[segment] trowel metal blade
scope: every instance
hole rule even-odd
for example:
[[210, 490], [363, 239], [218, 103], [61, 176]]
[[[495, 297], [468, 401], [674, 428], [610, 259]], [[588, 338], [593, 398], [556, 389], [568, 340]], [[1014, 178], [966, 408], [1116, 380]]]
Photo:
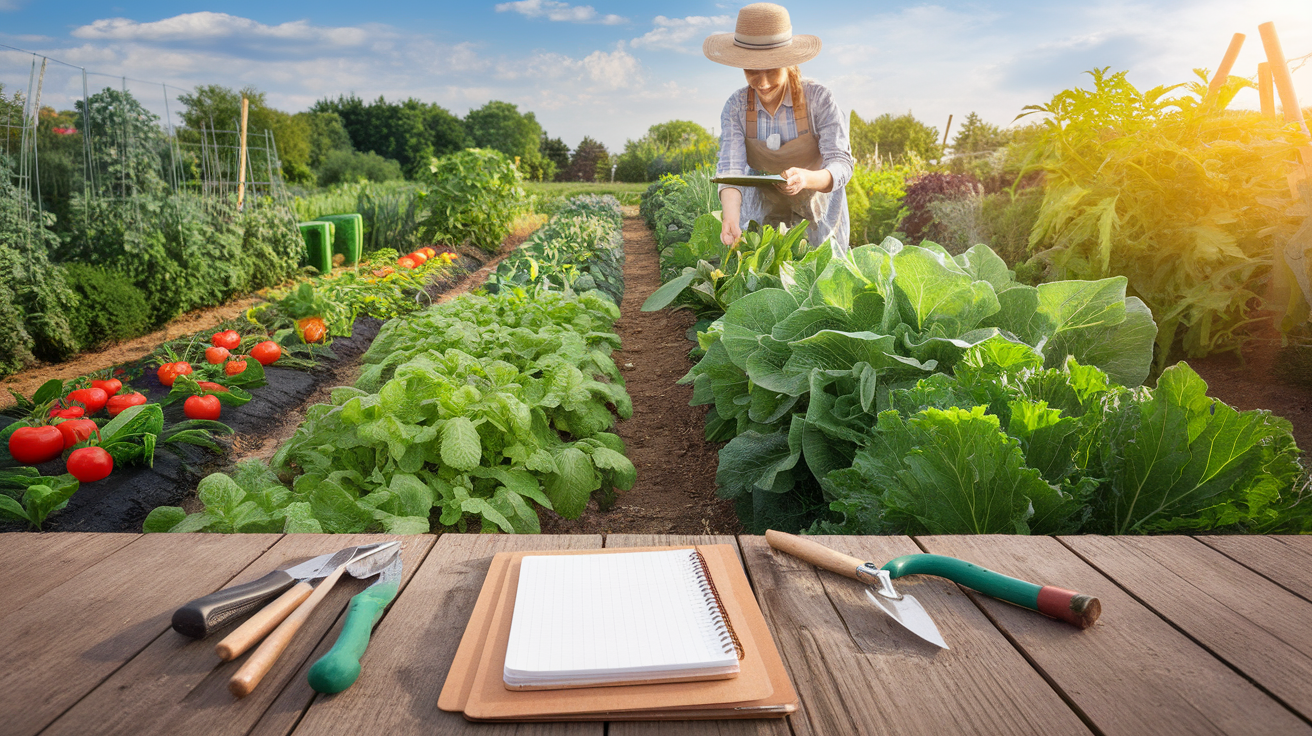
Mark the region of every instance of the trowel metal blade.
[[949, 648], [939, 632], [932, 619], [913, 596], [902, 594], [897, 600], [878, 594], [867, 586], [866, 591], [867, 597], [897, 623], [919, 637], [943, 649]]

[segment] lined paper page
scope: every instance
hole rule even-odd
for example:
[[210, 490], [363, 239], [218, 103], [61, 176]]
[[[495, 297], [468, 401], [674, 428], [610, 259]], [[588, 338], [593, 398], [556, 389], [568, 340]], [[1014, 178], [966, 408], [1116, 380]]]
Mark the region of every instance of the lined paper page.
[[578, 675], [642, 674], [737, 666], [736, 652], [721, 641], [717, 627], [718, 615], [697, 583], [703, 577], [693, 549], [663, 551], [588, 555], [526, 556], [522, 560], [505, 666], [507, 676]]

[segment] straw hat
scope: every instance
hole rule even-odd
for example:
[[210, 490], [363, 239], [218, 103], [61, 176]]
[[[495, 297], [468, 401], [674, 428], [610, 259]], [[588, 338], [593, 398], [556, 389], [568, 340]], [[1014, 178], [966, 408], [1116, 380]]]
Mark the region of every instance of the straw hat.
[[713, 34], [704, 41], [703, 52], [710, 60], [729, 66], [746, 69], [770, 69], [792, 66], [814, 58], [821, 51], [821, 40], [813, 35], [793, 35], [788, 11], [782, 6], [771, 3], [753, 3], [743, 7], [738, 14], [734, 33]]

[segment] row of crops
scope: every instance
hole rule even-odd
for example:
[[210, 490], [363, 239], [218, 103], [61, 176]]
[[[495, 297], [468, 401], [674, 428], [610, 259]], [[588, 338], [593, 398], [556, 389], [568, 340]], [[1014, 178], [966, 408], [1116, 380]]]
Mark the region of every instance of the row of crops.
[[[1097, 74], [1095, 90], [1063, 93], [1045, 110], [1052, 118], [1037, 152], [1041, 213], [1031, 220], [1028, 251], [1003, 258], [987, 245], [946, 248], [927, 239], [914, 246], [891, 236], [841, 254], [803, 241], [804, 229], [755, 228], [733, 250], [721, 245], [715, 189], [704, 171], [666, 179], [651, 188], [641, 208], [661, 247], [663, 285], [643, 308], [686, 307], [699, 314], [695, 366], [683, 380], [694, 385], [694, 405], [708, 405], [706, 439], [726, 443], [719, 453], [718, 493], [735, 501], [744, 527], [859, 534], [1072, 533], [1146, 533], [1213, 530], [1265, 533], [1312, 532], [1309, 480], [1289, 422], [1264, 410], [1240, 411], [1207, 395], [1207, 384], [1185, 363], [1170, 364], [1173, 353], [1202, 354], [1242, 343], [1259, 302], [1286, 265], [1273, 259], [1308, 215], [1291, 204], [1283, 171], [1305, 135], [1291, 126], [1224, 109], [1234, 89], [1204, 100], [1205, 90], [1188, 88], [1196, 103], [1130, 89], [1122, 76]], [[894, 227], [908, 224], [909, 191], [901, 190]], [[1239, 218], [1221, 214], [1215, 205], [1228, 196], [1227, 209], [1246, 208]], [[1282, 299], [1298, 295], [1297, 279], [1287, 275]], [[946, 219], [940, 206], [919, 227]], [[935, 185], [958, 174], [926, 174]]]
[[[263, 532], [267, 531], [420, 533], [438, 526], [470, 531], [538, 532], [540, 508], [570, 519], [581, 515], [592, 498], [603, 509], [634, 483], [635, 473], [619, 437], [609, 431], [618, 417], [627, 418], [633, 410], [611, 352], [620, 345], [612, 325], [621, 316], [615, 302], [602, 290], [577, 291], [583, 278], [601, 279], [613, 295], [623, 287], [611, 279], [621, 246], [619, 206], [613, 197], [571, 200], [507, 268], [494, 293], [462, 296], [386, 322], [364, 357], [363, 372], [354, 386], [334, 389], [330, 403], [311, 407], [303, 424], [269, 461], [245, 461], [231, 474], [214, 474], [201, 481], [197, 494], [205, 509], [192, 515], [177, 507], [157, 507], [146, 520], [145, 531]], [[577, 262], [552, 258], [567, 251]]]
[[64, 508], [84, 484], [121, 483], [155, 465], [157, 450], [169, 451], [187, 463], [201, 460], [196, 449], [224, 452], [215, 436], [234, 433], [227, 414], [253, 400], [276, 377], [264, 367], [310, 370], [335, 357], [331, 347], [335, 338], [350, 337], [358, 320], [368, 317], [384, 319], [411, 312], [431, 302], [424, 288], [450, 271], [450, 260], [438, 258], [412, 269], [389, 267], [396, 253], [382, 250], [355, 267], [305, 281], [292, 290], [269, 293], [269, 300], [251, 309], [245, 318], [227, 323], [220, 329], [162, 343], [142, 361], [69, 380], [49, 380], [28, 397], [11, 391], [15, 404], [5, 410], [0, 429], [0, 517], [20, 520], [39, 530], [49, 515]]

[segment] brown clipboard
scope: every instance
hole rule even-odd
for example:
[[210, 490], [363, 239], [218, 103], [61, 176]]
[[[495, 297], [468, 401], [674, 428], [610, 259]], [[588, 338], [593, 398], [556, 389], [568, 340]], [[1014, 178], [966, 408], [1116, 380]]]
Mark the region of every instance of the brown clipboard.
[[684, 683], [663, 683], [541, 691], [508, 691], [501, 678], [521, 558], [531, 554], [604, 554], [693, 548], [689, 546], [503, 553], [495, 555], [439, 698], [439, 709], [463, 713], [468, 720], [513, 721], [644, 720], [783, 717], [797, 709], [797, 697], [732, 545], [709, 545], [695, 547], [703, 554], [731, 621], [744, 643], [743, 671], [735, 679]]

